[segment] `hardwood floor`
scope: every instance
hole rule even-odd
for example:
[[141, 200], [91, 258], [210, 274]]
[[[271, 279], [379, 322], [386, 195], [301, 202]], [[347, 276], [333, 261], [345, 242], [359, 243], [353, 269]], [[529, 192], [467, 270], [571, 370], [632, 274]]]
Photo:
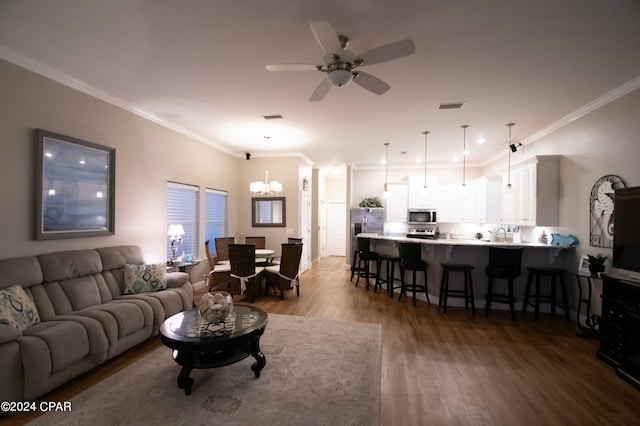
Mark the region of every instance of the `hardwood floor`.
[[[516, 322], [510, 321], [508, 311], [494, 311], [486, 318], [480, 309], [476, 318], [462, 308], [449, 307], [446, 314], [442, 314], [437, 305], [419, 301], [416, 308], [412, 308], [410, 298], [390, 299], [385, 292], [366, 291], [364, 285], [355, 286], [349, 280], [350, 272], [344, 269], [344, 257], [331, 257], [320, 260], [301, 277], [301, 297], [287, 291], [284, 301], [273, 295], [258, 299], [255, 304], [271, 313], [383, 324], [383, 333], [380, 425], [640, 425], [640, 391], [616, 376], [614, 369], [595, 357], [598, 341], [575, 337], [577, 324], [565, 322], [561, 314], [554, 316], [542, 314], [539, 321], [533, 320], [533, 313], [519, 314]], [[64, 401], [139, 359], [162, 344], [155, 338], [62, 387], [42, 399]], [[24, 422], [34, 416], [15, 416], [1, 421]]]

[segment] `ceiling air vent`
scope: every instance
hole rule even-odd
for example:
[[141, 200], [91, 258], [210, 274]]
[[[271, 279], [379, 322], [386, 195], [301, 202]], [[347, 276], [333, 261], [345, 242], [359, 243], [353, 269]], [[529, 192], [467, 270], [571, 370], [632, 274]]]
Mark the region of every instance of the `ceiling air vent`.
[[461, 109], [465, 104], [465, 102], [457, 102], [453, 103], [445, 103], [439, 104], [438, 110], [458, 109]]
[[263, 115], [263, 118], [267, 120], [278, 119], [283, 119], [283, 116], [279, 114], [274, 114], [276, 115]]

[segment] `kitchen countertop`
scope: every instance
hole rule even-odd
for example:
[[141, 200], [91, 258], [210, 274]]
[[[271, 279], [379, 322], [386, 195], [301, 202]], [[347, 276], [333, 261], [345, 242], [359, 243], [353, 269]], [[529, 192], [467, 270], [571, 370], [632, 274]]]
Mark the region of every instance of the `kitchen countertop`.
[[362, 233], [357, 235], [360, 237], [364, 237], [373, 239], [394, 241], [403, 242], [412, 242], [425, 244], [451, 246], [484, 246], [488, 247], [493, 246], [503, 246], [516, 247], [562, 249], [568, 249], [573, 247], [566, 245], [553, 245], [534, 242], [527, 242], [515, 243], [507, 241], [502, 242], [498, 241], [493, 242], [484, 240], [472, 239], [430, 239], [414, 238], [399, 236], [392, 236], [373, 234]]

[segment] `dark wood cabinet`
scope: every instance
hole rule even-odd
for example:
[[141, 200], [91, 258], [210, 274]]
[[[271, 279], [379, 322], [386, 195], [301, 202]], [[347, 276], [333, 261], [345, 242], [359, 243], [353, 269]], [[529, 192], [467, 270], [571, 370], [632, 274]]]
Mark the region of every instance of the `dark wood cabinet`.
[[604, 274], [603, 279], [602, 308], [602, 315], [600, 331], [601, 342], [598, 356], [616, 368], [619, 375], [640, 388], [640, 283], [628, 281]]

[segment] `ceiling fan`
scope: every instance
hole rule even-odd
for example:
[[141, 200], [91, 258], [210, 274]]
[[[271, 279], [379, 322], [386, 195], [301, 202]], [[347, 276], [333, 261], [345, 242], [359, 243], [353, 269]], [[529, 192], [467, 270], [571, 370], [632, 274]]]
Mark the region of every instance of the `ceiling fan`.
[[285, 64], [267, 65], [266, 69], [270, 71], [319, 71], [327, 74], [327, 78], [322, 80], [310, 97], [310, 101], [316, 102], [322, 100], [333, 87], [343, 87], [353, 81], [365, 89], [379, 95], [384, 93], [391, 87], [386, 83], [373, 75], [354, 69], [364, 66], [384, 62], [413, 54], [415, 50], [415, 45], [409, 38], [380, 46], [357, 55], [347, 49], [350, 40], [345, 36], [338, 35], [331, 23], [323, 21], [315, 21], [310, 23], [310, 28], [320, 46], [324, 52], [324, 65], [306, 64]]

